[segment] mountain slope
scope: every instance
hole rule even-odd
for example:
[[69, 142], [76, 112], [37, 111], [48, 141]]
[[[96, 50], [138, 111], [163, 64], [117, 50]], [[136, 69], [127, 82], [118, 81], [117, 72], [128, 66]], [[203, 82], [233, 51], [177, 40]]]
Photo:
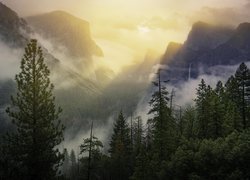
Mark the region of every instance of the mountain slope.
[[88, 22], [73, 16], [63, 11], [55, 11], [53, 12], [44, 14], [30, 17], [26, 18], [28, 22], [34, 29], [37, 32], [47, 39], [52, 40], [54, 45], [56, 44], [62, 46], [66, 48], [69, 55], [75, 57], [81, 57], [90, 58], [92, 55], [101, 56], [103, 55], [101, 48], [92, 40], [90, 30], [89, 24]]
[[[56, 103], [62, 107], [63, 111], [60, 117], [66, 126], [65, 139], [72, 140], [77, 134], [85, 131], [89, 128], [88, 124], [91, 120], [95, 120], [97, 125], [103, 125], [108, 122], [109, 118], [122, 109], [127, 114], [131, 114], [135, 109], [145, 87], [145, 83], [131, 82], [132, 77], [124, 83], [124, 78], [110, 79], [114, 77], [113, 72], [106, 68], [93, 69], [94, 72], [88, 76], [83, 75], [83, 71], [93, 68], [90, 63], [89, 67], [83, 66], [80, 72], [69, 63], [76, 63], [71, 61], [79, 60], [79, 65], [85, 64], [81, 61], [91, 62], [91, 56], [97, 54], [101, 55], [98, 47], [93, 41], [90, 34], [89, 24], [66, 13], [59, 11], [36, 17], [28, 18], [32, 25], [38, 27], [29, 32], [24, 32], [18, 28], [21, 26], [15, 26], [16, 22], [22, 21], [14, 11], [3, 5], [5, 13], [1, 15], [2, 28], [0, 32], [0, 36], [5, 37], [5, 33], [9, 33], [13, 31], [18, 35], [15, 40], [7, 38], [4, 40], [0, 39], [0, 43], [8, 47], [10, 51], [18, 49], [19, 54], [14, 65], [19, 67], [21, 58], [26, 44], [30, 38], [39, 33], [46, 38], [55, 47], [65, 46], [68, 50], [68, 55], [64, 55], [65, 51], [60, 52], [64, 57], [62, 59], [48, 47], [46, 43], [38, 40], [43, 46], [44, 59], [49, 66], [51, 73], [50, 77], [55, 87], [54, 91], [56, 99]], [[3, 113], [10, 102], [10, 95], [15, 93], [15, 82], [12, 80], [0, 79], [0, 134], [4, 132], [3, 129], [9, 129], [11, 123], [7, 115]], [[8, 44], [12, 42], [16, 46], [16, 41], [24, 39], [24, 43], [14, 48]], [[6, 59], [0, 54], [0, 58], [1, 62], [6, 62]], [[10, 18], [4, 15], [10, 13], [16, 18]], [[28, 28], [30, 24], [23, 20]], [[147, 62], [145, 67], [152, 67]], [[124, 71], [123, 76], [128, 75]], [[135, 70], [134, 75], [137, 70], [137, 66]], [[15, 74], [19, 72], [12, 72]], [[9, 78], [13, 79], [14, 77]]]
[[21, 18], [19, 18], [17, 14], [12, 10], [0, 2], [0, 40], [6, 43], [10, 46], [13, 47], [20, 47], [24, 46], [27, 42], [27, 38], [22, 34], [22, 32], [30, 30], [25, 20]]
[[165, 54], [162, 59], [162, 64], [167, 64], [170, 68], [167, 73], [168, 77], [175, 79], [175, 81], [183, 80], [187, 80], [189, 76], [189, 67], [191, 72], [191, 77], [195, 78], [201, 73], [209, 73], [209, 67], [220, 65], [235, 65], [243, 61], [248, 61], [250, 53], [250, 23], [242, 23], [235, 29], [228, 28], [220, 26], [213, 26], [200, 22], [199, 22], [194, 24], [189, 34], [187, 39], [182, 47], [171, 57], [171, 61]]

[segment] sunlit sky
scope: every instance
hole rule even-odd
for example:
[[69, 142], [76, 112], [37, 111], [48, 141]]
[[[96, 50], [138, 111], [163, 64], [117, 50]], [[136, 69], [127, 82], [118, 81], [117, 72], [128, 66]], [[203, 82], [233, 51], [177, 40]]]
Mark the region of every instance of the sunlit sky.
[[104, 59], [109, 65], [118, 68], [141, 59], [148, 49], [154, 49], [159, 55], [164, 53], [169, 41], [184, 42], [193, 23], [200, 20], [210, 23], [231, 25], [235, 26], [244, 21], [250, 21], [250, 0], [45, 0], [41, 1], [35, 0], [0, 0], [23, 17], [56, 10], [64, 10], [74, 15], [90, 22], [91, 30], [93, 38], [103, 50], [105, 55]]

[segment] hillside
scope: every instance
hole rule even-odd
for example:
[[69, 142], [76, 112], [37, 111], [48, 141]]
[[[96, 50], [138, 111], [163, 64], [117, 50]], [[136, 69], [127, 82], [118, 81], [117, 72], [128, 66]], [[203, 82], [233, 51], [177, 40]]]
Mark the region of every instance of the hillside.
[[39, 15], [26, 18], [28, 22], [34, 29], [34, 30], [45, 38], [51, 40], [55, 46], [57, 45], [62, 46], [66, 48], [69, 55], [75, 57], [80, 57], [91, 58], [92, 55], [99, 56], [103, 56], [103, 53], [101, 49], [92, 39], [89, 24], [87, 21], [80, 19], [69, 14], [63, 11], [55, 11], [48, 13]]
[[[249, 43], [249, 39], [241, 36], [248, 36], [250, 33], [250, 31], [243, 31], [240, 24], [238, 28], [234, 29], [229, 27], [209, 25], [209, 24], [201, 22], [196, 22], [192, 27], [187, 39], [181, 48], [180, 47], [170, 59], [167, 50], [162, 58], [161, 63], [166, 64], [171, 68], [168, 72], [168, 76], [174, 79], [184, 80], [188, 80], [189, 68], [190, 66], [191, 70], [191, 77], [196, 78], [199, 74], [204, 73], [209, 73], [208, 68], [213, 66], [220, 65], [235, 65], [247, 60], [246, 57], [249, 52], [249, 49], [247, 49], [247, 44]], [[244, 26], [248, 26], [247, 22]], [[171, 46], [171, 43], [168, 45]]]

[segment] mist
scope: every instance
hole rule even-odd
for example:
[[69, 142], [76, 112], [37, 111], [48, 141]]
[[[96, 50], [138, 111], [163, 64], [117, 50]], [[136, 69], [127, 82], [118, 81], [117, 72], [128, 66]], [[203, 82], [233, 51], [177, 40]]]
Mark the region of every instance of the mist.
[[12, 49], [10, 48], [0, 41], [0, 64], [1, 62], [0, 71], [0, 80], [11, 79], [13, 79], [15, 74], [19, 71], [20, 64], [22, 55], [22, 50], [20, 49]]

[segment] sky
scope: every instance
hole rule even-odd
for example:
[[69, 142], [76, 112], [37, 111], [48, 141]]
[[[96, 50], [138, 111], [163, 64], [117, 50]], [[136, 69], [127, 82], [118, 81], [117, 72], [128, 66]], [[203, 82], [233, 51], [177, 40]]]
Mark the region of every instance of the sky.
[[193, 23], [197, 21], [203, 21], [214, 24], [221, 24], [225, 25], [236, 26], [240, 23], [246, 21], [250, 21], [250, 0], [160, 0], [45, 0], [41, 1], [35, 0], [0, 0], [17, 12], [20, 16], [24, 17], [52, 11], [57, 10], [63, 10], [90, 22], [90, 26], [93, 38], [104, 51], [104, 60], [108, 66], [112, 66], [114, 71], [118, 71], [122, 67], [142, 60], [148, 50], [153, 50], [159, 55], [164, 53], [169, 42], [172, 41], [183, 43], [185, 41]]

